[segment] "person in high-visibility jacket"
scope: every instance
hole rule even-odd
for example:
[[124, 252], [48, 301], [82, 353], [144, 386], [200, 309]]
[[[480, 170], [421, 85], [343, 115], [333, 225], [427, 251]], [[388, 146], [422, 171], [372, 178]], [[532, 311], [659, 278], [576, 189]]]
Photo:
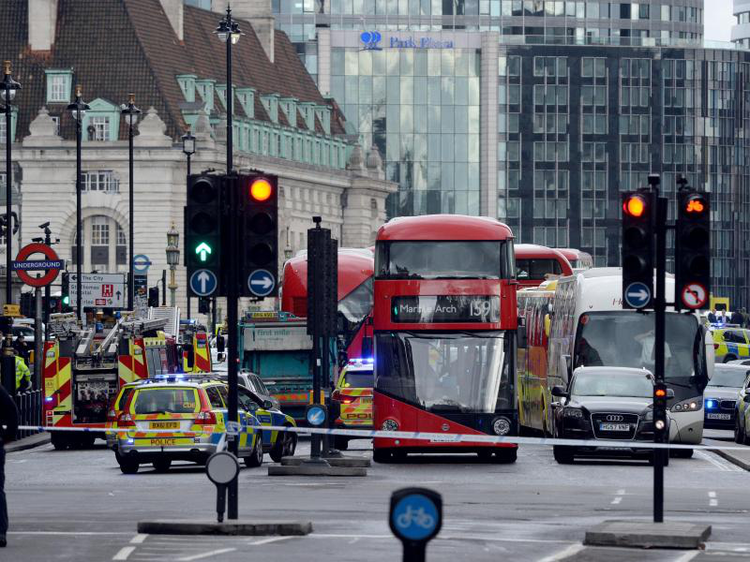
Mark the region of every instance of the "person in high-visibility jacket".
[[31, 379], [30, 370], [21, 356], [16, 355], [15, 358], [16, 391], [20, 391], [31, 390]]

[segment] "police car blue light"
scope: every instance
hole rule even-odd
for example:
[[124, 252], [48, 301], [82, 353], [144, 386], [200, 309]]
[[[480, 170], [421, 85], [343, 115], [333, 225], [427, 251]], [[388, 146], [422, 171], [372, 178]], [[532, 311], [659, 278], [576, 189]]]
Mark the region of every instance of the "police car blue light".
[[713, 409], [717, 407], [717, 401], [712, 399], [709, 399], [705, 401], [705, 405], [706, 409]]

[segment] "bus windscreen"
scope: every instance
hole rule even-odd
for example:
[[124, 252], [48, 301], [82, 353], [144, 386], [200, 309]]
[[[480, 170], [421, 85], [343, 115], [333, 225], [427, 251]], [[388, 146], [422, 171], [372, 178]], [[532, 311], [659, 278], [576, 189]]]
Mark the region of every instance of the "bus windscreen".
[[520, 280], [538, 280], [542, 281], [546, 279], [546, 275], [551, 274], [557, 275], [562, 274], [562, 269], [559, 262], [555, 259], [541, 258], [536, 259], [516, 259], [517, 278]]
[[511, 405], [512, 384], [509, 380], [505, 338], [498, 332], [470, 332], [449, 334], [432, 332], [401, 332], [376, 335], [378, 389], [400, 399], [422, 407], [429, 411], [447, 413], [452, 412], [493, 413], [498, 409], [507, 408]]
[[378, 279], [498, 279], [507, 277], [504, 255], [506, 243], [501, 241], [396, 241], [378, 244], [376, 262]]

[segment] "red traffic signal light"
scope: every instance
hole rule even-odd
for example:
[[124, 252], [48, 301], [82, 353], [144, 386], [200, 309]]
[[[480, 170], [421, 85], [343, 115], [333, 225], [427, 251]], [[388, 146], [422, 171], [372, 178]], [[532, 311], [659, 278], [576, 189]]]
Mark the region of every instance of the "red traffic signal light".
[[633, 194], [626, 198], [623, 203], [623, 212], [632, 217], [639, 218], [643, 216], [647, 209], [647, 203], [645, 198], [637, 194]]
[[253, 180], [249, 189], [249, 193], [251, 200], [258, 202], [266, 202], [273, 196], [273, 187], [267, 178], [260, 177]]

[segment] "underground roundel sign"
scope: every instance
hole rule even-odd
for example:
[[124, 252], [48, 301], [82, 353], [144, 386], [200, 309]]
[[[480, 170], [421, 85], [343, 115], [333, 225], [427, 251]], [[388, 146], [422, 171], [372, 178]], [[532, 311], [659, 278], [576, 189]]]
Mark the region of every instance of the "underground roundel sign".
[[[59, 259], [56, 253], [50, 246], [39, 243], [32, 243], [23, 247], [16, 256], [16, 260], [12, 262], [12, 269], [16, 272], [18, 276], [25, 284], [36, 287], [42, 287], [50, 284], [55, 280], [58, 275], [60, 270], [64, 268], [64, 261]], [[36, 254], [42, 254], [43, 259], [29, 259]], [[34, 271], [43, 271], [42, 275], [38, 276], [30, 274]]]

